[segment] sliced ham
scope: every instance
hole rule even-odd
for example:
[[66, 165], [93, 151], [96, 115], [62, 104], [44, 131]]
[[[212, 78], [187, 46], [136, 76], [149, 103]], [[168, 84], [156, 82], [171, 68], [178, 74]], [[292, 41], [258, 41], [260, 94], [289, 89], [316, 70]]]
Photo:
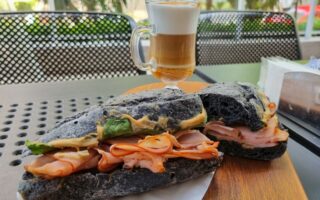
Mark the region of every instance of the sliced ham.
[[174, 150], [166, 155], [167, 158], [180, 157], [186, 158], [189, 159], [193, 159], [197, 160], [214, 158], [218, 157], [219, 152], [218, 152], [217, 148], [219, 143], [210, 141], [210, 143], [208, 143], [205, 141], [200, 144], [195, 147], [197, 148], [187, 149], [182, 149]]
[[165, 160], [165, 158], [164, 157], [158, 154], [155, 154], [147, 152], [136, 152], [134, 153], [123, 157], [124, 164], [124, 168], [126, 168], [130, 169], [134, 167], [146, 168], [155, 173], [160, 173], [165, 171], [165, 169], [163, 164]]
[[152, 136], [146, 136], [145, 139], [141, 140], [138, 142], [138, 146], [144, 149], [144, 151], [145, 151], [158, 154], [164, 153], [170, 151], [172, 151], [173, 145], [177, 143], [176, 139], [171, 135], [168, 133], [164, 133], [164, 134]]
[[283, 141], [287, 141], [289, 135], [288, 132], [279, 129], [278, 124], [278, 120], [275, 115], [269, 119], [266, 127], [258, 131], [252, 131], [247, 127], [243, 126], [239, 126], [229, 127], [225, 125], [219, 121], [213, 121], [208, 123], [205, 128], [204, 133], [210, 134], [214, 136], [219, 140], [223, 140], [234, 141], [241, 144], [245, 147], [249, 148], [260, 147], [262, 148], [267, 147], [272, 147], [278, 145], [279, 142]]
[[173, 146], [180, 146], [180, 145], [175, 138], [175, 137], [167, 133], [163, 133], [163, 134], [151, 136], [146, 136], [143, 140], [139, 140], [137, 144], [125, 143], [121, 143], [112, 145], [110, 149], [111, 154], [115, 156], [123, 156], [134, 153], [135, 152], [148, 152], [157, 154], [161, 154], [170, 151], [172, 151]]
[[111, 144], [127, 143], [131, 144], [135, 144], [141, 139], [142, 139], [141, 137], [137, 136], [131, 136], [129, 137], [124, 137], [109, 139], [105, 141], [106, 143]]
[[[29, 165], [25, 165], [25, 170], [35, 175], [41, 176], [50, 179], [56, 177], [60, 177], [67, 176], [77, 171], [84, 169], [93, 168], [97, 166], [100, 157], [96, 157], [97, 153], [94, 151], [83, 150], [85, 151], [65, 151], [48, 154], [39, 157]], [[92, 160], [96, 162], [94, 164]]]
[[89, 169], [95, 168], [97, 166], [97, 162], [98, 164], [101, 157], [102, 156], [98, 154], [96, 155], [91, 159], [90, 159], [86, 162], [85, 162], [77, 168], [77, 172], [78, 171]]
[[69, 175], [72, 173], [73, 169], [72, 165], [70, 163], [62, 161], [58, 161], [53, 158], [52, 155], [45, 155], [38, 158], [30, 164], [24, 166], [25, 170], [35, 175], [40, 176], [41, 176], [47, 179], [51, 179], [55, 177], [61, 177]]
[[114, 139], [108, 143], [115, 143], [110, 146], [108, 144], [102, 145], [98, 148], [83, 151], [65, 150], [58, 152], [44, 155], [38, 158], [32, 163], [25, 166], [25, 169], [35, 175], [47, 178], [52, 178], [56, 177], [67, 176], [75, 172], [86, 169], [96, 168], [103, 173], [111, 170], [123, 163], [123, 167], [131, 169], [135, 167], [146, 168], [155, 173], [160, 173], [165, 171], [164, 163], [167, 159], [180, 157], [185, 158], [198, 160], [203, 159], [210, 159], [218, 156], [218, 149], [217, 151], [218, 142], [214, 142], [210, 140], [204, 135], [198, 131], [187, 130], [178, 133], [174, 136], [168, 133], [158, 134], [160, 135], [147, 136], [143, 139], [138, 140], [136, 143], [132, 143], [130, 138], [127, 143], [122, 140], [117, 140], [121, 143], [116, 143]]
[[136, 144], [132, 144], [128, 143], [129, 144], [123, 143], [119, 143], [121, 144], [115, 144], [110, 147], [110, 153], [114, 156], [119, 157], [131, 154], [135, 152], [140, 152], [144, 151], [144, 149], [140, 147]]
[[71, 164], [73, 168], [73, 170], [75, 170], [88, 161], [88, 160], [93, 158], [96, 154], [96, 153], [92, 151], [85, 150], [83, 151], [63, 151], [52, 154], [52, 157], [59, 161], [67, 162]]
[[174, 135], [178, 142], [181, 146], [181, 149], [186, 149], [195, 147], [203, 143], [203, 142], [212, 143], [214, 142], [212, 141], [199, 131], [197, 130], [185, 130], [179, 132]]
[[113, 156], [110, 152], [106, 152], [105, 150], [100, 149], [96, 149], [101, 156], [102, 156], [99, 162], [98, 163], [98, 170], [102, 172], [106, 172], [111, 170], [118, 166], [119, 164], [123, 162], [124, 161], [120, 158]]

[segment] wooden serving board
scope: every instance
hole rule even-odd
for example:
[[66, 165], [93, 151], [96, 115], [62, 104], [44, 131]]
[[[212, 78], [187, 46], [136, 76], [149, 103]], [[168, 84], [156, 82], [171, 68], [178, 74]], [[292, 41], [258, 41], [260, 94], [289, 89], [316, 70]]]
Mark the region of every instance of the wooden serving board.
[[[272, 161], [258, 161], [228, 156], [224, 156], [224, 160], [221, 167], [217, 171], [203, 200], [272, 200], [270, 199], [279, 200], [291, 200], [296, 199], [303, 200], [307, 199], [307, 197], [295, 170], [287, 151], [283, 156]], [[208, 85], [207, 83], [199, 82], [181, 82], [178, 86], [187, 93], [192, 93], [200, 90]], [[159, 83], [153, 83], [151, 84], [143, 85], [129, 90], [125, 94], [140, 92], [139, 91], [163, 88], [165, 84]]]
[[[178, 87], [182, 89], [184, 92], [189, 93], [194, 93], [208, 86], [209, 84], [205, 82], [189, 81], [184, 81], [186, 82], [182, 82], [178, 83]], [[139, 86], [131, 89], [125, 92], [125, 94], [137, 93], [138, 92], [150, 90], [155, 89], [160, 89], [165, 87], [165, 84], [160, 82], [155, 82], [157, 83], [153, 83]]]

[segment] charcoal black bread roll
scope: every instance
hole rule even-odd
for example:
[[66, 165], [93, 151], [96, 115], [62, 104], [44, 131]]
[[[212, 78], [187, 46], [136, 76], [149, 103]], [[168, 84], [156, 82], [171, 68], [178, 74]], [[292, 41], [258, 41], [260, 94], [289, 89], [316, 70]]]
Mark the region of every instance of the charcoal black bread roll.
[[192, 129], [205, 126], [207, 116], [200, 97], [196, 94], [185, 94], [179, 90], [161, 89], [116, 97], [107, 101], [103, 104], [95, 106], [75, 115], [65, 119], [41, 137], [39, 141], [26, 141], [26, 145], [33, 155], [40, 155], [34, 161], [24, 166], [25, 172], [18, 186], [18, 193], [23, 200], [62, 199], [109, 199], [149, 191], [157, 188], [164, 187], [190, 180], [215, 170], [220, 164], [222, 156], [217, 149], [218, 143], [211, 141], [199, 131]]
[[[160, 128], [160, 131], [168, 130], [169, 131], [174, 132], [181, 129], [185, 129], [181, 125], [181, 121], [190, 119], [195, 117], [203, 112], [204, 110], [202, 102], [199, 96], [195, 94], [184, 94], [181, 90], [167, 89], [163, 89], [159, 90], [155, 90], [147, 91], [135, 94], [127, 95], [123, 95], [106, 102], [105, 105], [107, 109], [104, 109], [104, 116], [109, 117], [115, 117], [120, 116], [124, 114], [128, 114], [136, 119], [140, 119], [146, 116], [153, 121], [159, 121], [160, 117], [164, 117], [168, 119], [166, 127]], [[203, 126], [206, 120], [205, 118], [203, 122], [198, 124], [199, 126]]]
[[[237, 143], [238, 142], [224, 140], [220, 140], [219, 143], [219, 148], [218, 146], [219, 151], [224, 152], [224, 153], [232, 156], [236, 156], [250, 159], [259, 160], [266, 160], [264, 161], [272, 160], [276, 158], [281, 157], [285, 152], [287, 148], [287, 142], [279, 142], [279, 144], [275, 146], [266, 148], [261, 148], [257, 147], [253, 148], [243, 148], [241, 144]], [[218, 139], [212, 135], [208, 135], [209, 138], [215, 141]]]
[[264, 127], [265, 127], [264, 114], [267, 109], [262, 100], [261, 94], [258, 92], [257, 88], [250, 84], [246, 83], [217, 83], [213, 84], [199, 92], [201, 98], [204, 106], [207, 112], [208, 120], [222, 120], [226, 125], [243, 124], [249, 127], [252, 131], [256, 131]]
[[281, 125], [275, 113], [275, 104], [269, 102], [266, 96], [254, 86], [248, 83], [235, 83], [217, 83], [209, 86], [199, 93], [207, 113], [209, 119], [204, 131], [210, 139], [220, 142], [218, 149], [228, 155], [260, 160], [271, 160], [279, 157], [285, 153], [287, 145], [288, 133]]
[[[74, 115], [64, 119], [44, 135], [40, 137], [38, 141], [43, 143], [47, 143], [55, 140], [62, 139], [78, 138], [83, 137], [91, 133], [97, 132], [97, 123], [101, 123], [102, 126], [109, 119], [114, 118], [121, 119], [125, 115], [130, 117], [130, 119], [137, 120], [146, 118], [145, 124], [151, 124], [154, 126], [143, 129], [139, 127], [137, 128], [133, 125], [136, 125], [130, 121], [131, 125], [129, 134], [142, 134], [143, 131], [147, 132], [158, 133], [166, 131], [174, 132], [183, 129], [204, 125], [206, 121], [206, 114], [204, 110], [202, 102], [199, 96], [195, 94], [186, 95], [181, 90], [163, 89], [158, 90], [154, 90], [137, 93], [138, 94], [123, 95], [110, 99], [103, 104], [94, 106]], [[197, 121], [192, 124], [182, 123], [194, 118], [200, 119]], [[26, 156], [32, 154], [29, 150], [25, 148], [23, 155]], [[196, 117], [200, 115], [204, 116], [201, 119]]]
[[181, 90], [164, 89], [156, 90], [147, 91], [136, 94], [118, 96], [107, 101], [102, 105], [94, 106], [84, 111], [63, 120], [47, 133], [38, 139], [41, 142], [49, 142], [56, 139], [65, 138], [63, 139], [81, 137], [91, 132], [96, 132], [96, 122], [100, 120], [103, 117], [116, 117], [126, 113], [136, 119], [140, 119], [144, 116], [148, 116], [150, 120], [157, 121], [160, 116], [168, 117], [167, 129], [171, 129], [174, 130], [179, 129], [179, 122], [183, 120], [189, 119], [197, 115], [202, 112], [202, 103], [200, 98], [196, 95], [185, 95]]
[[18, 187], [18, 191], [23, 199], [30, 200], [60, 200], [64, 199], [73, 200], [108, 200], [117, 197], [149, 191], [158, 188], [166, 187], [174, 184], [184, 182], [199, 177], [215, 170], [220, 164], [222, 160], [222, 156], [217, 159], [199, 160], [193, 160], [181, 158], [175, 159], [171, 159], [165, 163], [166, 172], [162, 173], [154, 173], [147, 169], [139, 168], [131, 170], [123, 169], [119, 168], [109, 173], [103, 173], [91, 171], [83, 172], [75, 174], [66, 177], [49, 180], [36, 177], [29, 173], [25, 173]]

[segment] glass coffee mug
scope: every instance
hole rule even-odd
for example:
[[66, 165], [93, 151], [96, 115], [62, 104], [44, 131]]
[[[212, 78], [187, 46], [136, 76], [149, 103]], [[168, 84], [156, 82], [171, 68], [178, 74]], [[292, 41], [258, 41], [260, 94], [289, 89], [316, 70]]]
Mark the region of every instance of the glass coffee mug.
[[[146, 27], [137, 27], [133, 32], [131, 38], [131, 52], [134, 63], [140, 69], [144, 71], [150, 71], [152, 75], [166, 84], [166, 87], [173, 88], [177, 88], [177, 83], [184, 80], [192, 75], [195, 67], [195, 52], [196, 34], [199, 14], [200, 12], [198, 0], [149, 0], [147, 3], [149, 18], [151, 25]], [[146, 35], [150, 35], [150, 39], [149, 58], [147, 62], [143, 62], [141, 58], [139, 46], [140, 38]]]

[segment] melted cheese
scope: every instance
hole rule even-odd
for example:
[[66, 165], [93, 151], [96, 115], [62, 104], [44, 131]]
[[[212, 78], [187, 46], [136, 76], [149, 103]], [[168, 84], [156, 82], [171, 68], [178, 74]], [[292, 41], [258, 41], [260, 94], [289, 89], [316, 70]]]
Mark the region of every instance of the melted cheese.
[[[132, 117], [132, 116], [125, 114], [123, 114], [122, 117], [129, 120], [131, 123], [132, 129], [134, 132], [138, 132], [145, 129], [152, 130], [158, 125], [159, 126], [163, 129], [167, 129], [168, 118], [163, 116], [159, 117], [158, 121], [154, 121], [150, 120], [148, 116], [145, 116], [137, 120]], [[190, 119], [184, 120], [180, 122], [180, 128], [183, 129], [187, 129], [195, 127], [205, 123], [207, 118], [207, 114], [204, 108], [202, 108], [202, 112], [194, 117]]]
[[88, 135], [83, 137], [78, 138], [60, 139], [49, 142], [48, 145], [52, 146], [53, 147], [60, 148], [71, 147], [75, 148], [86, 147], [97, 147], [98, 145], [98, 140], [95, 133], [92, 133]]
[[[124, 115], [123, 113], [122, 118], [128, 119], [130, 121], [133, 132], [138, 132], [145, 129], [151, 130], [154, 129], [158, 122], [150, 120], [148, 116], [145, 116], [137, 120], [132, 117], [132, 116], [125, 114]], [[160, 118], [159, 119], [160, 121]]]
[[207, 118], [207, 114], [204, 108], [202, 108], [202, 110], [201, 114], [199, 114], [194, 117], [193, 118], [181, 121], [180, 124], [181, 129], [187, 129], [195, 127], [205, 123]]
[[259, 91], [258, 94], [260, 98], [260, 99], [264, 105], [265, 109], [264, 113], [263, 111], [260, 112], [263, 112], [262, 117], [262, 123], [263, 121], [266, 125], [268, 121], [271, 117], [272, 117], [274, 113], [270, 110], [269, 106], [270, 102], [266, 96], [263, 92]]
[[163, 116], [159, 117], [158, 122], [158, 124], [161, 128], [166, 129], [167, 128], [167, 124], [169, 119], [166, 117], [161, 117]]
[[100, 139], [100, 140], [104, 138], [104, 128], [105, 127], [101, 126], [100, 122], [98, 125], [97, 123], [97, 129], [98, 139]]
[[54, 158], [59, 159], [70, 159], [79, 160], [88, 158], [90, 155], [88, 150], [82, 150], [84, 151], [70, 152], [58, 152], [53, 155]]

